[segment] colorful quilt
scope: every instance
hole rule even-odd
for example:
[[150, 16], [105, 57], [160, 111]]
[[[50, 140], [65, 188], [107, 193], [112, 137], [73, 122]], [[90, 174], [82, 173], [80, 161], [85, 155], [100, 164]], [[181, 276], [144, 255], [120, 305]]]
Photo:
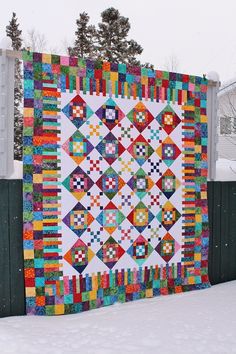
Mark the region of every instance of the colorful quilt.
[[74, 313], [116, 303], [208, 287], [207, 262], [208, 236], [207, 193], [207, 127], [206, 104], [207, 79], [199, 77], [117, 64], [87, 61], [65, 56], [24, 52], [24, 246], [26, 305], [28, 314], [45, 315], [55, 315]]

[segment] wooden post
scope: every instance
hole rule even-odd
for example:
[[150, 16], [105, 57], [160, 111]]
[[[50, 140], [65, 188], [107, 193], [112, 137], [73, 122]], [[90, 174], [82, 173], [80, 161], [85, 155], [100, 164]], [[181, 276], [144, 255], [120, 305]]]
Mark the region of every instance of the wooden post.
[[219, 89], [220, 82], [218, 81], [208, 80], [207, 101], [207, 106], [208, 128], [208, 179], [211, 181], [215, 180], [216, 174], [216, 161], [218, 157], [217, 152], [218, 132], [217, 134], [218, 118], [217, 112], [218, 110], [218, 105], [217, 96]]
[[9, 56], [9, 51], [5, 50], [1, 50], [0, 61], [0, 178], [7, 178], [13, 172], [14, 166], [14, 92], [15, 60], [15, 56]]

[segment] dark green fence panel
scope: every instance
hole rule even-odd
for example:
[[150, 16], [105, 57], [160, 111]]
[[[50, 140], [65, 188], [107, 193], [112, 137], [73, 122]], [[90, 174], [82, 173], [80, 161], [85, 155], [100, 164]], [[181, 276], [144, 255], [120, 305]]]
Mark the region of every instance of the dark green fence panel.
[[8, 182], [4, 180], [0, 182], [0, 315], [3, 317], [11, 314], [10, 303], [10, 251], [9, 230], [9, 221], [8, 216], [9, 218], [8, 207]]
[[[25, 293], [24, 288], [23, 265], [22, 216], [23, 216], [22, 203], [22, 180], [0, 180], [0, 317], [25, 314]], [[215, 284], [236, 279], [236, 182], [208, 182], [208, 189], [209, 222], [210, 232], [209, 257], [209, 276], [211, 284]]]
[[209, 223], [210, 234], [209, 245], [209, 277], [212, 284], [220, 283], [220, 279], [221, 267], [220, 265], [221, 261], [221, 249], [220, 245], [221, 235], [221, 182], [209, 182], [208, 185], [208, 201]]
[[208, 195], [209, 217], [210, 236], [209, 253], [209, 276], [211, 284], [215, 284], [236, 279], [236, 182], [208, 182]]
[[15, 315], [21, 315], [25, 314], [25, 301], [24, 282], [23, 259], [22, 223], [22, 180], [0, 180], [0, 317]]
[[232, 183], [230, 184], [229, 185], [230, 201], [229, 208], [229, 221], [230, 219], [229, 226], [229, 243], [227, 247], [230, 261], [228, 265], [228, 269], [226, 269], [226, 274], [227, 274], [229, 278], [225, 280], [231, 280], [236, 279], [236, 183]]
[[9, 182], [9, 226], [10, 248], [10, 264], [11, 276], [10, 280], [11, 296], [11, 310], [12, 314], [16, 315], [25, 314], [25, 301], [24, 278], [23, 246], [22, 234], [23, 226], [22, 216], [23, 216], [22, 189], [22, 181], [17, 180]]

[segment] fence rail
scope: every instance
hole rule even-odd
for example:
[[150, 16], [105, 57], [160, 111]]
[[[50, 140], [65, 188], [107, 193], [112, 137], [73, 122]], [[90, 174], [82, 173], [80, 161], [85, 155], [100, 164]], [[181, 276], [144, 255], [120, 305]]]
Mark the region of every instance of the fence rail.
[[[22, 217], [23, 213], [22, 206], [22, 180], [0, 180], [0, 317], [25, 314], [25, 296], [23, 270], [23, 262]], [[209, 255], [209, 275], [211, 284], [215, 284], [236, 279], [236, 182], [208, 182], [208, 189], [209, 219], [210, 234]]]

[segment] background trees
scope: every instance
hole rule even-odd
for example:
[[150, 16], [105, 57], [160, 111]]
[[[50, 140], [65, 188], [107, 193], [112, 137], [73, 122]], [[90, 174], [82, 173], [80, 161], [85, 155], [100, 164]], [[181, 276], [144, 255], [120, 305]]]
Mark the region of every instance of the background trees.
[[134, 39], [128, 39], [130, 28], [130, 24], [129, 19], [121, 15], [117, 9], [110, 7], [101, 13], [101, 22], [98, 23], [98, 28], [92, 25], [89, 25], [89, 18], [88, 14], [84, 12], [80, 14], [76, 22], [77, 26], [77, 30], [75, 32], [75, 39], [73, 47], [68, 47], [68, 51], [69, 55], [75, 55], [86, 59], [88, 58], [100, 60], [105, 60], [116, 63], [120, 62], [133, 65], [139, 65], [140, 61], [136, 57], [142, 53], [143, 49]]
[[27, 31], [27, 38], [25, 38], [24, 42], [25, 48], [29, 48], [31, 51], [38, 52], [43, 52], [46, 50], [47, 42], [45, 35], [39, 32], [34, 28], [33, 28]]
[[[14, 159], [18, 160], [22, 160], [22, 143], [23, 125], [22, 102], [23, 93], [22, 82], [22, 73], [21, 62], [16, 58], [15, 69], [15, 77], [14, 100]], [[8, 26], [6, 26], [6, 34], [11, 38], [12, 42], [12, 46], [13, 50], [20, 51], [22, 48], [22, 32], [19, 28], [18, 20], [15, 13], [13, 11], [12, 17], [10, 21]]]
[[72, 47], [68, 47], [68, 54], [71, 56], [76, 56], [87, 59], [88, 58], [94, 59], [97, 55], [97, 45], [96, 47], [97, 39], [97, 32], [95, 26], [91, 25], [89, 25], [89, 20], [90, 18], [87, 13], [84, 12], [79, 14], [79, 18], [76, 21], [77, 28], [75, 32], [75, 37], [74, 46]]
[[98, 49], [101, 54], [102, 58], [108, 61], [113, 62], [121, 62], [136, 65], [140, 63], [136, 58], [136, 56], [142, 53], [143, 49], [134, 39], [128, 40], [128, 36], [130, 29], [130, 23], [128, 18], [121, 16], [118, 10], [112, 7], [111, 7], [101, 13], [101, 21], [98, 25], [98, 31], [97, 29], [98, 39]]

